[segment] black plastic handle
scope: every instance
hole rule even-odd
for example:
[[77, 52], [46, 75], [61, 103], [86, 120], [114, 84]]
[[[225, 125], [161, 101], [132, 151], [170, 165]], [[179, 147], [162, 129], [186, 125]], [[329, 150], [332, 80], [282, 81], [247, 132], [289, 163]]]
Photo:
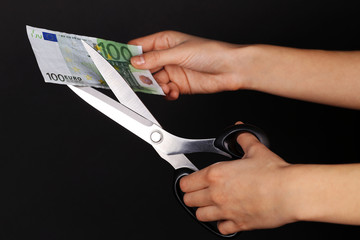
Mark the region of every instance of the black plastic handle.
[[237, 125], [234, 125], [230, 127], [225, 129], [222, 134], [215, 139], [214, 145], [218, 148], [225, 152], [229, 153], [233, 158], [242, 158], [244, 154], [244, 152], [239, 144], [238, 144], [236, 139], [239, 134], [246, 132], [248, 132], [252, 134], [258, 138], [261, 143], [268, 147], [270, 146], [268, 138], [265, 133], [264, 131], [263, 131], [259, 128], [255, 126], [246, 124], [241, 124]]
[[176, 197], [181, 204], [187, 211], [190, 215], [194, 217], [197, 221], [199, 223], [211, 232], [218, 236], [226, 238], [231, 238], [237, 235], [237, 233], [226, 235], [221, 234], [218, 230], [217, 226], [217, 222], [201, 222], [196, 219], [196, 212], [197, 208], [191, 207], [186, 206], [183, 200], [184, 194], [181, 190], [180, 187], [179, 183], [181, 178], [194, 172], [193, 170], [186, 168], [175, 169], [174, 188]]
[[[265, 146], [269, 147], [269, 141], [265, 133], [260, 129], [252, 125], [245, 124], [241, 124], [232, 126], [224, 130], [222, 134], [215, 139], [214, 146], [230, 154], [234, 158], [243, 158], [244, 153], [240, 145], [238, 144], [236, 139], [238, 135], [245, 132], [249, 132], [258, 138]], [[197, 220], [196, 217], [196, 212], [197, 208], [191, 207], [186, 206], [183, 200], [184, 194], [181, 190], [179, 184], [181, 178], [194, 172], [193, 170], [186, 168], [175, 169], [174, 188], [176, 197], [180, 203], [193, 218]], [[196, 221], [199, 223], [211, 232], [218, 236], [225, 238], [231, 238], [235, 237], [238, 233], [226, 235], [220, 233], [217, 226], [217, 222], [204, 222]]]

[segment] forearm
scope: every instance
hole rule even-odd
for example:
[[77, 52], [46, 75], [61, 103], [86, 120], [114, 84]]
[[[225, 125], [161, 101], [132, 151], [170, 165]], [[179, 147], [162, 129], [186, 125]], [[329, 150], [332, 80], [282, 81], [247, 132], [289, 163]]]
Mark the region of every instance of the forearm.
[[287, 209], [294, 215], [296, 220], [327, 222], [343, 224], [360, 225], [360, 164], [344, 164], [342, 165], [293, 165], [289, 167], [289, 173], [284, 192], [285, 196]]
[[245, 54], [239, 54], [240, 57], [247, 57], [250, 62], [245, 66], [249, 69], [239, 69], [246, 73], [243, 77], [243, 88], [255, 90], [290, 98], [349, 108], [360, 109], [360, 51], [348, 51], [350, 52], [337, 51], [307, 50], [267, 45], [254, 45], [249, 47]]

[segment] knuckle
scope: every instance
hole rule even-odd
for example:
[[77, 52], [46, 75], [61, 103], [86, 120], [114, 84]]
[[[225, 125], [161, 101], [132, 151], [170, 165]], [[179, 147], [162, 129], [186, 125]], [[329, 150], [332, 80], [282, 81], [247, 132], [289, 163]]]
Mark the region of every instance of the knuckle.
[[223, 205], [226, 201], [226, 196], [220, 192], [216, 191], [210, 189], [210, 198], [213, 203], [219, 206]]
[[160, 32], [160, 36], [164, 37], [165, 36], [166, 37], [171, 36], [177, 33], [176, 31], [170, 30], [167, 30]]
[[251, 230], [254, 228], [250, 228], [247, 224], [243, 222], [238, 222], [240, 223], [235, 223], [235, 229], [234, 231], [238, 232], [240, 231], [244, 231]]
[[156, 49], [160, 49], [158, 50], [170, 48], [174, 46], [175, 44], [175, 43], [174, 39], [177, 33], [177, 32], [169, 30], [165, 30], [167, 31], [163, 31], [158, 34], [156, 44]]
[[222, 214], [225, 220], [226, 219], [233, 219], [234, 215], [233, 211], [230, 210], [225, 208], [226, 209], [222, 208]]
[[261, 150], [264, 145], [263, 144], [259, 142], [256, 142], [247, 147], [246, 151], [248, 155], [252, 155], [256, 154], [259, 150]]
[[206, 175], [206, 177], [210, 184], [216, 182], [221, 178], [222, 174], [220, 167], [219, 168], [220, 162], [219, 164], [215, 164], [208, 167]]
[[153, 52], [146, 54], [145, 57], [147, 56], [149, 58], [144, 62], [156, 62], [160, 60], [161, 56], [160, 52], [158, 51], [153, 51]]
[[212, 197], [212, 201], [218, 206], [223, 206], [225, 204], [226, 200], [224, 195], [220, 194], [214, 194]]

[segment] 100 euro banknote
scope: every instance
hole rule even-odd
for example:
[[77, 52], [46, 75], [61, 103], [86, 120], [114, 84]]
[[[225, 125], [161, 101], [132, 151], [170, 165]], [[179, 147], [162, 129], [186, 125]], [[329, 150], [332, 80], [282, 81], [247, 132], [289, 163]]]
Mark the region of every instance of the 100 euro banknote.
[[130, 57], [142, 54], [142, 50], [141, 46], [137, 46], [124, 44], [99, 38], [78, 35], [59, 32], [28, 26], [26, 26], [27, 34], [42, 74], [46, 82], [60, 84], [67, 84], [81, 86], [88, 86], [104, 88], [108, 88], [105, 80], [97, 69], [84, 47], [81, 40], [83, 40], [99, 52], [121, 75], [134, 91], [162, 95], [164, 94], [161, 88], [148, 70], [143, 70], [135, 69], [130, 63]]

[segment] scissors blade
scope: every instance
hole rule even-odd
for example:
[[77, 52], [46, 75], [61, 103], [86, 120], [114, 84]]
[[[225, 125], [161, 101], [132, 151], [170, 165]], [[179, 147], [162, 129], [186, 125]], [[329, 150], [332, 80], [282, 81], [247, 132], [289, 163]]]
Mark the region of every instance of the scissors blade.
[[111, 98], [104, 94], [90, 87], [80, 87], [69, 85], [67, 86], [84, 100], [92, 106], [110, 118], [114, 121], [121, 125], [145, 141], [151, 143], [148, 134], [150, 127], [154, 125], [151, 121], [140, 115]]
[[88, 44], [85, 41], [81, 40], [83, 45], [90, 56], [95, 65], [116, 97], [120, 103], [138, 113], [151, 121], [156, 124], [160, 126], [160, 125], [150, 112], [127, 83], [125, 79], [121, 76], [107, 60], [100, 54]]
[[[160, 125], [153, 115], [150, 112], [127, 83], [117, 71], [94, 49], [89, 45], [86, 42], [82, 41], [82, 43], [96, 66], [120, 103], [136, 112], [154, 123], [159, 126]], [[186, 167], [197, 171], [197, 169], [184, 154], [169, 155], [164, 153], [160, 151], [154, 146], [153, 146], [156, 151], [161, 157], [172, 165], [176, 169]]]
[[159, 155], [176, 169], [185, 167], [196, 171], [197, 169], [183, 154], [169, 155], [159, 150], [151, 137], [154, 132], [163, 133], [170, 142], [173, 138], [177, 139], [178, 137], [166, 132], [162, 128], [146, 118], [142, 116], [111, 98], [104, 94], [90, 87], [80, 87], [69, 85], [67, 86], [76, 93], [80, 97], [92, 106], [104, 114], [148, 143], [152, 145]]

